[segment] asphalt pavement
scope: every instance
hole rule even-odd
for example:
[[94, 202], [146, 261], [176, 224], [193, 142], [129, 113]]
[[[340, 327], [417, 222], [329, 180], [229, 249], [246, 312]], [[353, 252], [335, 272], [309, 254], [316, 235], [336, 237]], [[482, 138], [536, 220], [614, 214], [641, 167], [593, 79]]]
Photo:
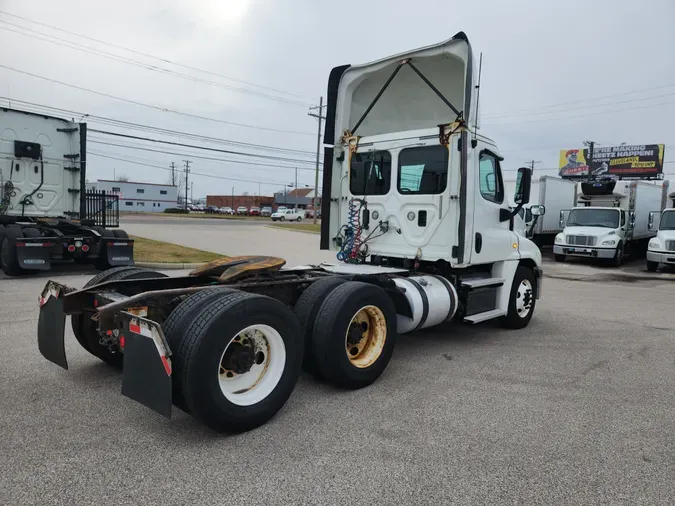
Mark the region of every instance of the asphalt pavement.
[[[391, 365], [377, 383], [360, 391], [341, 391], [303, 376], [289, 402], [269, 424], [240, 436], [217, 435], [177, 409], [171, 421], [120, 395], [121, 376], [80, 348], [68, 328], [66, 342], [71, 370], [65, 371], [43, 359], [36, 348], [37, 296], [46, 278], [0, 279], [0, 456], [0, 504], [21, 504], [351, 504], [671, 504], [675, 491], [675, 314], [672, 310], [673, 284], [660, 278], [631, 283], [603, 282], [586, 283], [547, 278], [532, 324], [522, 331], [504, 331], [491, 324], [443, 327], [399, 338]], [[91, 275], [84, 270], [71, 275], [53, 273], [61, 282], [81, 287]]]

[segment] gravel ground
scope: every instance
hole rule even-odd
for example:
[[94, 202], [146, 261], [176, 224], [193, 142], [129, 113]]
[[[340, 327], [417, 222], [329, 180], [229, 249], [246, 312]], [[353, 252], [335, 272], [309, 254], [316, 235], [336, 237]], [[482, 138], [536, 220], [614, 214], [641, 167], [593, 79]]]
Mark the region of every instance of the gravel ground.
[[[523, 331], [503, 331], [490, 324], [438, 328], [399, 339], [392, 363], [377, 383], [359, 392], [343, 392], [303, 376], [289, 402], [273, 421], [257, 430], [234, 437], [214, 434], [178, 410], [170, 421], [120, 395], [120, 375], [80, 349], [69, 329], [65, 340], [71, 368], [67, 372], [41, 358], [36, 346], [37, 296], [46, 278], [0, 279], [0, 406], [0, 504], [353, 504], [671, 504], [675, 490], [675, 359], [673, 285], [660, 279], [630, 283], [580, 282], [548, 278], [532, 324]], [[82, 272], [74, 275], [52, 274], [62, 282], [81, 287], [89, 277]]]

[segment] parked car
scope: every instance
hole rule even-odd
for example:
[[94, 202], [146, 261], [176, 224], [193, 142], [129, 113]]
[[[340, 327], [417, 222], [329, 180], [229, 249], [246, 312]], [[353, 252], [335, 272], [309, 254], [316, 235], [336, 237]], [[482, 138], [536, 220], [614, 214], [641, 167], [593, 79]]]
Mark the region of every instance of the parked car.
[[276, 211], [277, 213], [284, 212], [288, 209], [286, 206], [279, 206]]
[[248, 215], [248, 209], [244, 206], [239, 206], [237, 209], [237, 215]]
[[213, 214], [219, 214], [220, 212], [219, 208], [215, 206], [208, 206], [205, 210], [204, 212], [206, 213]]
[[261, 209], [261, 216], [268, 217], [270, 217], [271, 216], [273, 212], [272, 207], [266, 206]]
[[[305, 218], [313, 218], [314, 216], [314, 210], [312, 209], [306, 209], [305, 212]], [[318, 211], [317, 218], [320, 218], [321, 216], [321, 210], [319, 209]]]
[[221, 207], [220, 209], [220, 213], [222, 214], [229, 215], [233, 215], [235, 214], [233, 209], [229, 207]]
[[271, 215], [272, 221], [294, 221], [301, 222], [303, 215], [302, 210], [288, 209], [281, 210], [281, 208]]
[[260, 208], [258, 207], [251, 207], [249, 212], [250, 216], [260, 216], [261, 214]]

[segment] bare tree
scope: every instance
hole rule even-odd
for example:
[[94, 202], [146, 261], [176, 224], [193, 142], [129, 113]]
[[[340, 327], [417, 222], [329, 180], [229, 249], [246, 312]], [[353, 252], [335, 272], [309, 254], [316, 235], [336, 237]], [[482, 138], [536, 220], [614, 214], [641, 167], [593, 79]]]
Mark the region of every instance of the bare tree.
[[127, 182], [129, 181], [129, 177], [125, 175], [121, 175], [116, 177], [116, 181], [123, 182]]

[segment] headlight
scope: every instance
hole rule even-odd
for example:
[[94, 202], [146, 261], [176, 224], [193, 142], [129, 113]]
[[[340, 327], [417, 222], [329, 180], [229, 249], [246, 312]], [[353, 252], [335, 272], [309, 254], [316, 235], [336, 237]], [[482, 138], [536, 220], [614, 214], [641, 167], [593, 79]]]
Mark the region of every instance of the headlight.
[[650, 249], [660, 249], [660, 245], [658, 241], [650, 241], [648, 247]]
[[615, 245], [616, 243], [616, 241], [614, 240], [607, 240], [602, 242], [602, 245]]
[[563, 243], [564, 241], [562, 236], [556, 236], [555, 239], [555, 243]]

